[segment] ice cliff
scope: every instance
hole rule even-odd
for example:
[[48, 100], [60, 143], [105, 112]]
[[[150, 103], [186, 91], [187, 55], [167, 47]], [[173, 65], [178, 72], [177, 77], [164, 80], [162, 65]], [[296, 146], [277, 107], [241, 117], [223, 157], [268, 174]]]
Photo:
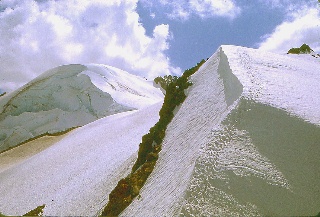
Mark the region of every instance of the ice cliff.
[[90, 64], [86, 65], [75, 64], [71, 65], [60, 66], [44, 73], [24, 86], [17, 90], [0, 98], [0, 152], [23, 142], [41, 135], [58, 133], [72, 128], [81, 126], [103, 117], [125, 111], [137, 109], [154, 103], [161, 100], [163, 96], [151, 83], [142, 78], [135, 76], [116, 68], [110, 66]]

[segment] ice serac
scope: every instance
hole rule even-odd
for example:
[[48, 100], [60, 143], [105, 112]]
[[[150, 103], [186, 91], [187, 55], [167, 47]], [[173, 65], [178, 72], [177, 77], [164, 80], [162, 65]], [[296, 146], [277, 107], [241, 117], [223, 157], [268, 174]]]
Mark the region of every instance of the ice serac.
[[121, 70], [110, 66], [90, 64], [84, 65], [78, 64], [60, 66], [44, 73], [24, 86], [13, 92], [2, 97], [0, 101], [0, 152], [23, 142], [42, 135], [61, 132], [71, 128], [81, 126], [103, 117], [125, 111], [137, 109], [153, 104], [161, 100], [163, 96], [160, 91], [153, 87], [149, 82], [144, 79]]
[[154, 170], [141, 190], [140, 195], [121, 215], [126, 216], [283, 216], [301, 216], [316, 215], [320, 210], [320, 185], [318, 181], [320, 177], [320, 141], [320, 88], [318, 84], [320, 80], [320, 63], [315, 60], [307, 60], [303, 57], [296, 57], [269, 53], [253, 49], [233, 46], [222, 46], [191, 78], [192, 85], [188, 90], [188, 96], [167, 128], [160, 155]]

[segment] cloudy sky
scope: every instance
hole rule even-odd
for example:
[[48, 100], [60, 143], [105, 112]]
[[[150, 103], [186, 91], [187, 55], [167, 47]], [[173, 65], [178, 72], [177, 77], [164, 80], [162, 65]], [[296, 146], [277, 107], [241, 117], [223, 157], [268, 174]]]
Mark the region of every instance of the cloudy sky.
[[262, 49], [279, 53], [286, 53], [290, 47], [298, 47], [305, 43], [309, 44], [315, 51], [320, 52], [320, 9], [318, 0], [177, 0], [173, 1], [165, 0], [15, 0], [0, 0], [0, 92], [13, 90], [29, 81], [46, 70], [63, 64], [78, 63], [100, 63], [112, 65], [138, 75], [151, 79], [159, 75], [170, 74], [178, 74], [194, 65], [202, 59], [210, 57], [221, 44], [231, 44]]

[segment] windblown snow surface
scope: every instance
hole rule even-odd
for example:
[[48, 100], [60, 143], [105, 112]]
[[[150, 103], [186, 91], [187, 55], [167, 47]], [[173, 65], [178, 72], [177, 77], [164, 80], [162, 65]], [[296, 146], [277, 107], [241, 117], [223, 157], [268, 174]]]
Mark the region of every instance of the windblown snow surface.
[[0, 98], [0, 152], [17, 145], [25, 141], [38, 136], [55, 133], [67, 130], [74, 127], [79, 127], [103, 117], [121, 112], [137, 109], [150, 105], [162, 100], [163, 96], [160, 90], [154, 88], [152, 84], [144, 79], [121, 70], [110, 66], [90, 64], [84, 65], [75, 64], [60, 66], [44, 73], [24, 86], [15, 91]]
[[303, 55], [279, 55], [242, 47], [223, 46], [190, 78], [193, 84], [188, 90], [188, 96], [169, 125], [155, 169], [142, 189], [140, 195], [121, 215], [126, 216], [269, 216], [298, 216], [315, 215], [320, 212], [320, 87], [320, 63], [318, 59], [307, 58]]

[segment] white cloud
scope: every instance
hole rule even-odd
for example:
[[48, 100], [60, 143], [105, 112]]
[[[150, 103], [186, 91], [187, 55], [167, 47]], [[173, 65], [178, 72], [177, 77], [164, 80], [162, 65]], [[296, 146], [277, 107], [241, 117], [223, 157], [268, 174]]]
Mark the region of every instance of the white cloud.
[[294, 12], [291, 12], [289, 20], [285, 21], [276, 27], [274, 31], [269, 35], [264, 36], [263, 42], [259, 45], [260, 49], [276, 52], [283, 53], [287, 52], [290, 48], [295, 47], [300, 47], [304, 43], [308, 44], [312, 48], [316, 51], [320, 53], [320, 13], [319, 9], [315, 8], [304, 8]]
[[190, 15], [192, 14], [192, 10], [191, 10], [186, 2], [178, 1], [179, 0], [172, 2], [164, 2], [163, 1], [164, 5], [169, 5], [167, 6], [171, 7], [171, 11], [168, 13], [168, 17], [169, 17], [172, 19], [180, 19], [185, 20], [189, 19]]
[[139, 22], [139, 16], [136, 11], [137, 0], [64, 0], [56, 1], [14, 0], [0, 0], [0, 33], [1, 37], [0, 44], [0, 89], [11, 90], [25, 83], [46, 70], [62, 64], [79, 63], [87, 63], [91, 62], [109, 64], [139, 75], [152, 78], [160, 74], [167, 74], [178, 69], [170, 67], [170, 61], [164, 53], [169, 47], [168, 42], [170, 35], [168, 25], [160, 25], [155, 27], [153, 37], [147, 36], [144, 28]]
[[195, 13], [202, 17], [215, 16], [222, 16], [232, 18], [236, 17], [240, 12], [240, 8], [238, 8], [232, 0], [189, 0], [190, 9]]
[[[198, 16], [202, 18], [206, 18], [216, 16], [220, 16], [230, 18], [232, 19], [241, 13], [241, 9], [236, 5], [234, 0], [178, 0], [174, 1], [164, 0], [160, 0], [159, 3], [161, 6], [165, 6], [165, 10], [169, 10], [168, 17], [175, 19], [187, 20], [192, 15]], [[158, 7], [158, 5], [148, 3], [148, 1], [144, 0], [140, 0], [145, 6], [150, 7]]]

